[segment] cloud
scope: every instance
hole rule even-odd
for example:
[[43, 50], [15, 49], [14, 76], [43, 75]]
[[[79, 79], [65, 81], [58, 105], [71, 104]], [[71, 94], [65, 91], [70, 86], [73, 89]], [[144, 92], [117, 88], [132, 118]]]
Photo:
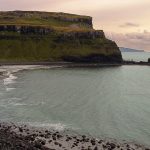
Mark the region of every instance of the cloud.
[[[65, 0], [20, 0], [22, 1], [18, 0], [0, 0], [0, 10], [45, 10], [46, 12], [47, 7], [51, 9], [56, 6], [58, 6], [65, 2]], [[66, 0], [67, 3], [70, 0]]]
[[142, 49], [148, 51], [150, 51], [150, 32], [146, 30], [142, 31], [144, 32], [136, 32], [124, 34], [120, 33], [107, 33], [106, 36], [111, 39], [117, 42], [118, 46], [125, 47], [133, 48], [138, 49]]
[[124, 28], [133, 27], [139, 27], [140, 25], [135, 23], [127, 22], [119, 26], [120, 27]]
[[[150, 0], [114, 0], [92, 0], [94, 1], [88, 0], [0, 0], [0, 9], [1, 11], [12, 10], [30, 10], [49, 11], [64, 12], [77, 14], [81, 14], [91, 16], [93, 17], [93, 20], [94, 28], [99, 29], [101, 29], [108, 32], [107, 36], [117, 42], [119, 46], [121, 46], [141, 49], [150, 50], [150, 32], [143, 29], [149, 29], [150, 25], [149, 14], [150, 14], [150, 10], [149, 8], [150, 4]], [[143, 32], [139, 31], [143, 30]]]

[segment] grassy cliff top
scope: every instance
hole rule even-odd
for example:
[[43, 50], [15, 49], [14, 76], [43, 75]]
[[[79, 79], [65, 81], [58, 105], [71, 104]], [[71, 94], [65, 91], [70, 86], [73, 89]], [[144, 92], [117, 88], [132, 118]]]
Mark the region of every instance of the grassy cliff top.
[[67, 29], [67, 28], [71, 29], [71, 28], [76, 30], [85, 29], [93, 29], [92, 21], [92, 17], [86, 16], [77, 15], [73, 14], [64, 13], [48, 12], [30, 11], [10, 11], [4, 12], [0, 12], [0, 25], [21, 25], [34, 26], [51, 27], [59, 29]]

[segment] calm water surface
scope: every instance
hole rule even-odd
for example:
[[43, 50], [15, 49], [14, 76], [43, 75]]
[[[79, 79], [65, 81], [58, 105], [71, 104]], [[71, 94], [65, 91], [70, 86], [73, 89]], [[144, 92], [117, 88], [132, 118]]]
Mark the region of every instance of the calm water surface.
[[149, 57], [150, 59], [150, 52], [122, 52], [123, 59], [125, 60], [129, 60], [132, 61], [130, 60], [137, 61], [139, 62], [140, 61], [146, 61], [147, 63], [148, 59]]
[[5, 77], [0, 79], [0, 120], [5, 121], [22, 122], [29, 123], [33, 125], [46, 126], [53, 127], [60, 130], [68, 129], [82, 133], [86, 133], [100, 137], [106, 137], [136, 141], [143, 144], [150, 144], [150, 66], [123, 66], [121, 67], [111, 67], [95, 69], [65, 69], [65, 68], [26, 70], [15, 73], [11, 73], [17, 71], [17, 67], [11, 68], [1, 68], [1, 72], [5, 70]]

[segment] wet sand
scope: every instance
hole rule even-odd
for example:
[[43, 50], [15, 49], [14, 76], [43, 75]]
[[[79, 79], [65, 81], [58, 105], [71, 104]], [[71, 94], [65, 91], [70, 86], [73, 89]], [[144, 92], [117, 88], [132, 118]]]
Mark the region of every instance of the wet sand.
[[71, 134], [66, 133], [68, 132], [62, 131], [57, 131], [50, 129], [50, 130], [43, 128], [41, 128], [33, 127], [25, 125], [17, 125], [13, 123], [0, 123], [0, 150], [68, 150], [72, 149], [73, 150], [150, 150], [150, 148], [147, 147], [142, 145], [134, 144], [136, 143], [119, 142], [115, 140], [109, 139], [98, 139], [93, 137], [85, 136], [87, 135]]

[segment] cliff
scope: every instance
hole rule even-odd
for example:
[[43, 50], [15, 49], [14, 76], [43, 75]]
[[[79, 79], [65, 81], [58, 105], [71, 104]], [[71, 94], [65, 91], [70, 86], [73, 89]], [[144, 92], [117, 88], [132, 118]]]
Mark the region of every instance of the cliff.
[[107, 39], [106, 38], [102, 30], [93, 30], [92, 18], [88, 16], [83, 16], [71, 14], [61, 13], [38, 12], [32, 11], [12, 11], [8, 12], [0, 12], [0, 62], [11, 61], [18, 61], [16, 62], [25, 61], [56, 61], [95, 62], [121, 62], [122, 58], [121, 53], [115, 42]]

